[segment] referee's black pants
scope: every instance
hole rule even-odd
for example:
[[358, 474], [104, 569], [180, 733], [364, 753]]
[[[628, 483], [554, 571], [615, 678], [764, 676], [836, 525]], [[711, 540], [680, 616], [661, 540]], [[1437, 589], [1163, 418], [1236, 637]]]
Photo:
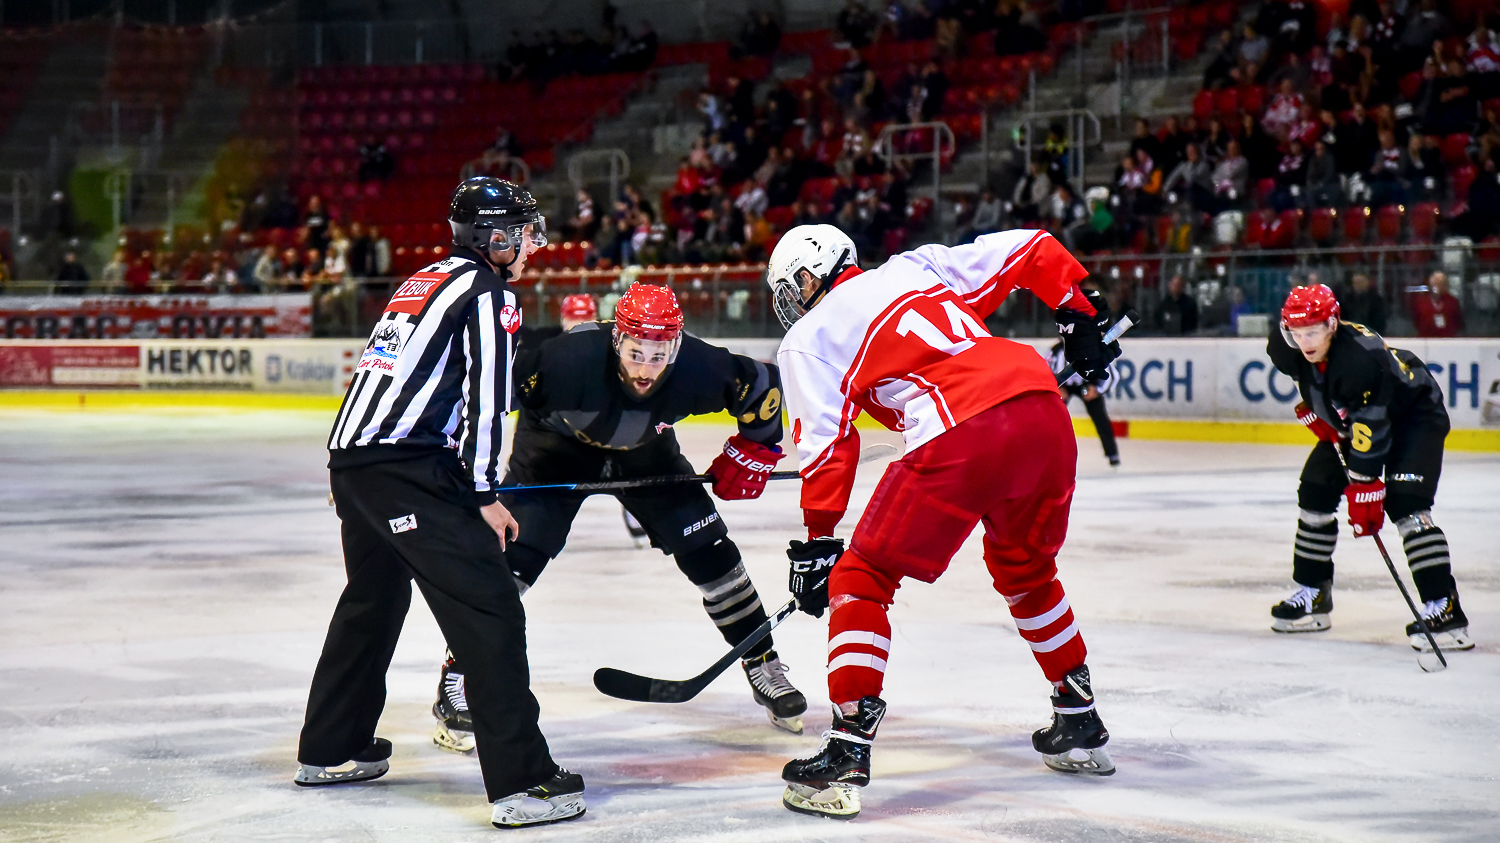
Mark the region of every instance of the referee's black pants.
[[335, 611], [313, 679], [298, 754], [299, 763], [327, 766], [341, 765], [370, 743], [385, 702], [385, 678], [411, 598], [410, 581], [414, 578], [454, 655], [466, 666], [466, 689], [474, 725], [478, 757], [490, 802], [548, 780], [558, 770], [538, 725], [539, 706], [529, 687], [524, 610], [496, 535], [480, 515], [469, 480], [454, 452], [443, 450], [406, 460], [332, 470], [332, 490], [340, 519], [348, 582]]

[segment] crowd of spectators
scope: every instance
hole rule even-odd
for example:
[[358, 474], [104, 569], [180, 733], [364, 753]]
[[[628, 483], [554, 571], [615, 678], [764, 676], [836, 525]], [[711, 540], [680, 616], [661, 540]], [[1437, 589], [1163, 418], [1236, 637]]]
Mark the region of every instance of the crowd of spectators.
[[[598, 36], [590, 36], [581, 28], [573, 28], [564, 33], [554, 29], [544, 32], [534, 30], [528, 38], [513, 28], [502, 62], [498, 66], [498, 78], [509, 81], [526, 80], [543, 87], [551, 79], [567, 75], [593, 75], [606, 73], [644, 71], [654, 64], [660, 39], [649, 21], [642, 20], [634, 32], [618, 20], [618, 9], [607, 1], [603, 8]], [[751, 42], [760, 45], [752, 31]]]

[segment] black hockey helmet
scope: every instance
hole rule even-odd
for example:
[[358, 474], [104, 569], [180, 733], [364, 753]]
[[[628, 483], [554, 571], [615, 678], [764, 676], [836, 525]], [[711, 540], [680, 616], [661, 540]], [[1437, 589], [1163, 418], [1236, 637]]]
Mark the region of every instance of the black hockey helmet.
[[[536, 201], [527, 190], [507, 180], [485, 176], [465, 179], [455, 190], [450, 203], [449, 221], [453, 234], [453, 245], [472, 249], [495, 258], [495, 253], [514, 249], [525, 241], [529, 241], [534, 249], [547, 244], [545, 221]], [[504, 265], [510, 265], [520, 254], [516, 251]]]

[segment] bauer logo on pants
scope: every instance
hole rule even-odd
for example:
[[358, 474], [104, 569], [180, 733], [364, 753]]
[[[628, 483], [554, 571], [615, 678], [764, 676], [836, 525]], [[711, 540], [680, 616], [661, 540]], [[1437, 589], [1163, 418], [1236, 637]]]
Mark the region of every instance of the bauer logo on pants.
[[389, 520], [389, 524], [394, 534], [397, 534], [417, 529], [417, 523], [414, 513], [401, 517]]

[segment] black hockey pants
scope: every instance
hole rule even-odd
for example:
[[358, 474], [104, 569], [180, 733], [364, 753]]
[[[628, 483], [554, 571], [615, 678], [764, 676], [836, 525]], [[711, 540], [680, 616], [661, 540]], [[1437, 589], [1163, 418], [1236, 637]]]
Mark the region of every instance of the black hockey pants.
[[490, 802], [546, 781], [558, 770], [538, 725], [539, 706], [529, 687], [524, 611], [496, 535], [481, 517], [470, 484], [454, 451], [441, 450], [412, 459], [331, 471], [332, 490], [340, 519], [348, 583], [338, 602], [312, 682], [298, 754], [299, 762], [327, 767], [344, 763], [372, 740], [386, 698], [385, 678], [411, 599], [411, 582], [414, 578], [454, 655], [466, 666], [466, 685], [482, 774]]

